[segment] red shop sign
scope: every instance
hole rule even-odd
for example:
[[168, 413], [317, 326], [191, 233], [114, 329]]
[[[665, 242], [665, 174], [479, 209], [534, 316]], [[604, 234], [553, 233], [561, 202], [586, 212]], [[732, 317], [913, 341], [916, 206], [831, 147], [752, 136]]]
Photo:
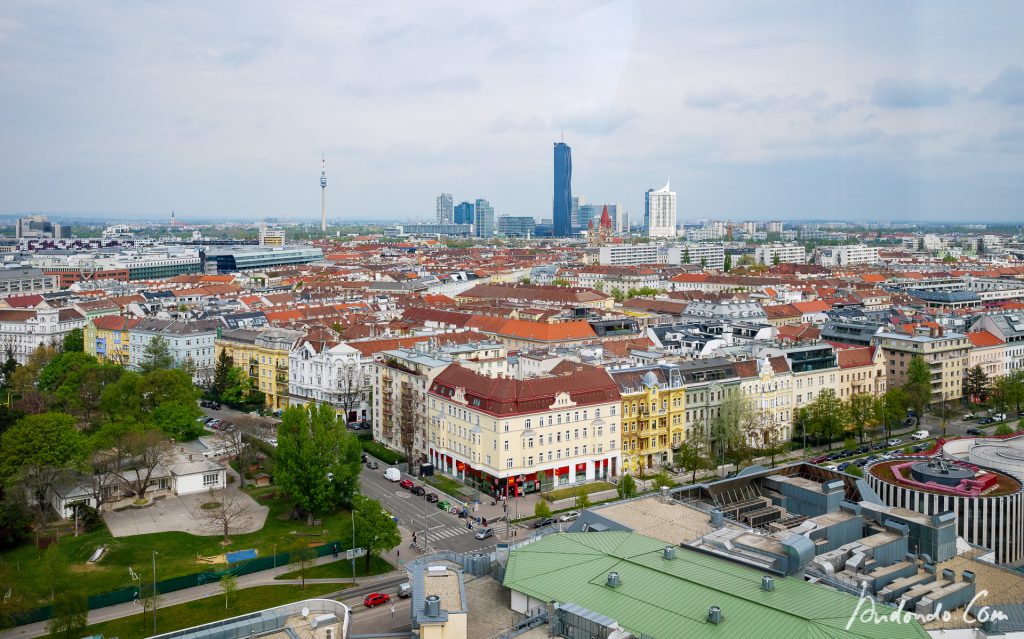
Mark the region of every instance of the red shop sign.
[[583, 471], [587, 468], [585, 463], [579, 463], [577, 464], [576, 465], [576, 470], [579, 471]]

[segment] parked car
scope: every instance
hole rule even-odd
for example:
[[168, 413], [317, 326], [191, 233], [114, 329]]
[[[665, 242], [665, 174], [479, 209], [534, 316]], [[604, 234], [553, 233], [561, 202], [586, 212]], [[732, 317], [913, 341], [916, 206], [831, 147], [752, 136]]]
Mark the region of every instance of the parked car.
[[912, 452], [918, 453], [926, 451], [931, 447], [927, 444], [919, 444], [912, 447]]
[[437, 503], [439, 498], [437, 494], [433, 493], [427, 493], [424, 497], [427, 502], [432, 503]]
[[979, 424], [984, 425], [992, 424], [995, 420], [991, 417], [983, 417], [979, 422]]
[[963, 421], [971, 421], [977, 418], [977, 416], [976, 415], [972, 413], [968, 413], [963, 416]]
[[378, 462], [374, 461], [375, 460], [371, 460], [366, 462], [366, 468], [371, 469], [378, 469], [379, 467]]
[[391, 467], [384, 470], [384, 477], [388, 480], [394, 482], [399, 482], [401, 479], [401, 475], [400, 471], [396, 468]]
[[397, 596], [401, 598], [409, 598], [412, 593], [412, 587], [410, 582], [406, 582], [399, 585], [397, 592]]
[[486, 528], [476, 533], [475, 538], [478, 540], [484, 540], [494, 535], [494, 531], [493, 528]]
[[866, 458], [862, 458], [855, 460], [853, 463], [858, 467], [863, 467], [868, 464], [868, 459]]
[[390, 596], [385, 593], [369, 593], [364, 599], [364, 605], [369, 608], [370, 608], [389, 603], [390, 601]]
[[836, 471], [838, 470], [837, 466], [833, 465], [829, 465], [825, 467], [828, 470]]
[[366, 453], [362, 453], [361, 456], [361, 462], [364, 463], [368, 461], [368, 456]]
[[399, 482], [399, 486], [404, 489], [411, 489], [414, 487], [414, 483], [408, 479], [404, 479]]
[[926, 430], [918, 430], [911, 435], [911, 439], [919, 441], [930, 438], [930, 433]]
[[864, 445], [858, 446], [855, 451], [856, 454], [861, 454], [868, 453], [870, 450], [870, 446], [866, 444]]
[[915, 425], [915, 419], [911, 417], [909, 417], [904, 420], [903, 425], [905, 427], [911, 427]]
[[410, 492], [417, 496], [422, 496], [426, 493], [426, 489], [422, 486], [414, 486]]
[[1002, 421], [1007, 419], [1007, 415], [1004, 413], [997, 413], [992, 415], [993, 420], [996, 421]]
[[898, 438], [892, 438], [894, 439], [889, 439], [887, 443], [890, 447], [899, 445], [902, 443], [902, 439]]
[[812, 464], [820, 464], [828, 460], [826, 455], [820, 455], [807, 460]]
[[844, 462], [840, 463], [837, 467], [837, 470], [842, 471], [843, 471], [847, 468], [852, 465], [852, 462], [846, 461], [848, 462]]
[[872, 445], [872, 450], [881, 450], [885, 448], [886, 448], [886, 444], [884, 441], [880, 441], [875, 443]]
[[555, 523], [555, 519], [552, 517], [545, 517], [534, 522], [533, 527], [536, 528], [540, 528], [551, 525]]
[[985, 433], [981, 429], [974, 427], [966, 429], [965, 433], [969, 435], [979, 436], [983, 436]]
[[446, 500], [443, 500], [436, 502], [438, 508], [442, 510], [448, 510], [451, 508], [451, 504]]
[[567, 522], [574, 521], [579, 518], [580, 513], [577, 511], [570, 511], [563, 514], [558, 518], [560, 522]]

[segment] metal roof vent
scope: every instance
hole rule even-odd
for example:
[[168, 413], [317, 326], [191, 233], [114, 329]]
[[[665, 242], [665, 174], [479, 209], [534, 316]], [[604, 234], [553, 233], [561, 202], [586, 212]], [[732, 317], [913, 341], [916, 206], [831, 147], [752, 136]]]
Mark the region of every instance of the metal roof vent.
[[721, 610], [719, 606], [710, 606], [708, 613], [708, 622], [715, 624], [719, 624], [723, 619]]
[[772, 576], [765, 575], [762, 578], [761, 586], [763, 591], [774, 591], [774, 580]]
[[667, 560], [674, 560], [676, 557], [676, 548], [673, 546], [666, 546], [663, 550], [663, 558]]
[[719, 526], [723, 524], [724, 516], [723, 512], [718, 509], [714, 509], [711, 511], [710, 524], [713, 526]]
[[619, 573], [614, 571], [608, 573], [607, 581], [607, 585], [610, 587], [615, 588], [621, 585], [621, 579]]
[[425, 598], [424, 612], [427, 617], [438, 617], [440, 614], [440, 598], [436, 595], [430, 595]]

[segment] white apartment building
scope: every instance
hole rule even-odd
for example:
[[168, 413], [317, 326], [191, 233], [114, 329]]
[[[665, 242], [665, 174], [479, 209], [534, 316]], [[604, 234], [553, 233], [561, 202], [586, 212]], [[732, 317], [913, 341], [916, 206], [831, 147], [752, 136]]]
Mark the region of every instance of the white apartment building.
[[70, 331], [76, 328], [84, 328], [85, 316], [77, 310], [70, 308], [38, 308], [34, 309], [0, 309], [0, 349], [11, 350], [16, 361], [20, 364], [25, 364], [30, 354], [43, 344], [59, 345]]
[[620, 244], [618, 245], [602, 246], [597, 249], [598, 263], [603, 266], [628, 266], [646, 264], [655, 264], [659, 262], [659, 247], [654, 244], [640, 244], [636, 245]]
[[518, 495], [539, 490], [541, 486], [562, 485], [618, 476], [623, 468], [619, 446], [619, 388], [605, 370], [579, 364], [564, 364], [556, 367], [552, 376], [524, 379], [488, 377], [458, 364], [452, 364], [437, 375], [428, 390], [430, 429], [428, 456], [438, 471], [451, 475], [491, 495]]
[[345, 412], [346, 421], [351, 422], [368, 419], [370, 406], [366, 398], [370, 383], [370, 365], [364, 364], [362, 354], [359, 350], [337, 340], [336, 334], [329, 334], [324, 330], [315, 329], [297, 341], [288, 358], [289, 375], [288, 390], [290, 405], [329, 403], [341, 412]]
[[659, 190], [649, 189], [645, 194], [645, 206], [644, 229], [646, 237], [665, 237], [672, 238], [676, 236], [677, 214], [677, 208], [676, 193], [670, 190], [670, 183], [667, 182], [665, 186]]
[[858, 264], [877, 264], [879, 260], [879, 252], [877, 247], [871, 247], [863, 245], [843, 245], [839, 246], [825, 247], [818, 249], [816, 256], [816, 262], [822, 266], [831, 267], [843, 267]]
[[150, 341], [158, 336], [163, 337], [167, 342], [169, 352], [174, 361], [175, 366], [180, 366], [190, 359], [195, 368], [194, 381], [203, 386], [212, 379], [215, 360], [215, 341], [220, 322], [216, 320], [207, 320], [187, 321], [146, 318], [129, 329], [129, 370], [139, 370], [145, 358], [146, 348]]
[[759, 245], [755, 251], [755, 263], [769, 265], [776, 263], [776, 256], [779, 263], [806, 264], [806, 248], [802, 245], [788, 244]]
[[665, 263], [672, 265], [682, 265], [686, 264], [699, 265], [704, 269], [720, 271], [724, 269], [725, 255], [724, 245], [719, 244], [697, 243], [688, 243], [680, 245], [667, 247]]

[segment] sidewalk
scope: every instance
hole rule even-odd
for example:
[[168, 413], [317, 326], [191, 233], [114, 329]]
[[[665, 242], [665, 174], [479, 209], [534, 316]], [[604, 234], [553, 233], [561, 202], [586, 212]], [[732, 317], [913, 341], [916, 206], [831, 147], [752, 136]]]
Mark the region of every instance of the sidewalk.
[[[162, 608], [223, 594], [217, 582], [161, 594], [157, 611], [158, 619]], [[297, 570], [293, 563], [266, 570], [237, 577], [237, 586], [239, 590], [263, 585], [297, 585], [301, 583], [299, 579], [275, 580], [276, 576]], [[94, 624], [139, 614], [142, 610], [139, 604], [131, 602], [90, 610], [87, 624]], [[0, 633], [0, 639], [30, 639], [47, 635], [47, 621], [19, 626]], [[357, 577], [357, 583], [362, 586], [368, 585], [394, 578], [396, 570], [379, 575], [364, 577]], [[306, 578], [306, 583], [332, 583], [347, 584], [351, 583], [351, 578], [326, 578], [310, 579]], [[343, 558], [335, 559], [329, 555], [315, 559], [315, 564], [319, 565], [339, 561], [348, 561]], [[391, 565], [397, 565], [397, 555], [393, 551], [382, 555]], [[302, 594], [298, 591], [296, 599], [302, 599]]]

